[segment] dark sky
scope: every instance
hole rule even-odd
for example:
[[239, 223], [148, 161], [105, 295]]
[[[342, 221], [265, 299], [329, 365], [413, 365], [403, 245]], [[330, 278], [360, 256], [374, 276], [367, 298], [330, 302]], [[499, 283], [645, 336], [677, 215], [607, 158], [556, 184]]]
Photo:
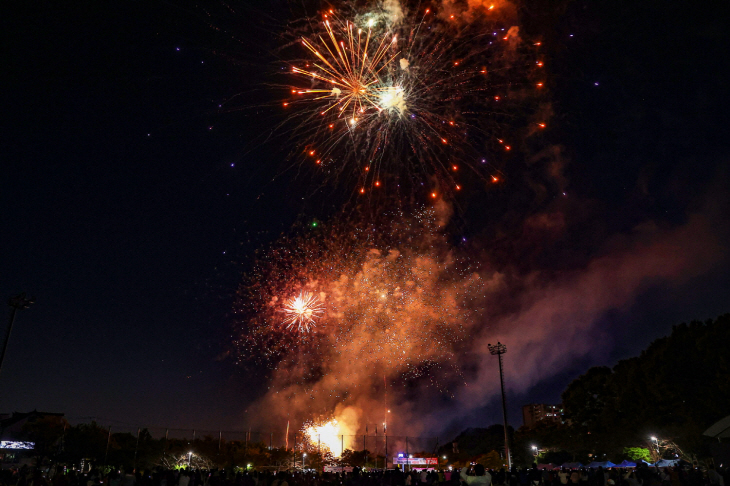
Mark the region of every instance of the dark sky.
[[[2, 233], [0, 296], [28, 291], [38, 302], [18, 316], [0, 379], [0, 412], [40, 410], [66, 413], [71, 419], [196, 429], [241, 429], [247, 426], [244, 409], [261, 391], [261, 381], [242, 374], [231, 361], [218, 359], [226, 349], [228, 297], [237, 283], [236, 262], [246, 263], [255, 248], [290, 228], [297, 218], [326, 217], [326, 203], [311, 200], [292, 175], [273, 178], [282, 168], [282, 152], [260, 141], [266, 130], [254, 110], [218, 110], [218, 105], [238, 94], [263, 104], [270, 95], [257, 91], [269, 74], [275, 29], [286, 22], [289, 10], [283, 2], [233, 2], [234, 12], [217, 2], [208, 10], [183, 2], [99, 2], [62, 6], [49, 2], [23, 2], [0, 14], [3, 58], [2, 123], [0, 134]], [[727, 242], [728, 176], [728, 19], [718, 6], [658, 1], [622, 2], [602, 1], [528, 2], [523, 12], [529, 32], [542, 32], [546, 40], [554, 118], [546, 141], [563, 147], [567, 197], [580, 201], [564, 210], [578, 223], [566, 236], [567, 259], [605, 250], [604, 241], [649, 221], [670, 229], [684, 225], [689, 214], [705, 214], [718, 241]], [[723, 249], [709, 268], [679, 283], [658, 281], [649, 285], [628, 306], [605, 313], [597, 324], [607, 338], [604, 345], [576, 359], [554, 376], [509, 397], [512, 420], [519, 425], [519, 405], [531, 402], [556, 402], [567, 383], [589, 367], [633, 355], [681, 321], [711, 318], [730, 310], [730, 268]], [[459, 230], [473, 235], [486, 231], [495, 212], [522, 218], [535, 208], [515, 191], [490, 195], [490, 209], [481, 211], [479, 194], [463, 202]], [[500, 421], [498, 408], [490, 406], [465, 419], [475, 426]], [[545, 345], [569, 355], [557, 336]]]

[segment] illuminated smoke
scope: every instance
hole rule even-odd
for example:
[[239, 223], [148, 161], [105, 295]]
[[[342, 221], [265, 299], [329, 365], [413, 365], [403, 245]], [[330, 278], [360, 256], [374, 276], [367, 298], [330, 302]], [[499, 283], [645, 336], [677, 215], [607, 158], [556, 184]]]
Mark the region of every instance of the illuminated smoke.
[[[282, 251], [263, 265], [255, 280], [263, 285], [244, 284], [242, 298], [256, 306], [237, 340], [242, 358], [253, 359], [263, 354], [273, 369], [269, 392], [248, 410], [254, 417], [275, 422], [290, 416], [302, 422], [323, 416], [317, 427], [336, 419], [326, 430], [341, 436], [362, 433], [363, 424], [382, 423], [386, 390], [393, 413], [389, 428], [392, 434], [417, 434], [429, 428], [445, 428], [441, 415], [460, 418], [489, 403], [500, 391], [496, 364], [485, 345], [500, 340], [509, 346], [504, 365], [508, 386], [514, 392], [523, 392], [541, 380], [559, 373], [580, 357], [606, 345], [606, 333], [595, 326], [607, 311], [626, 308], [654, 282], [681, 283], [708, 270], [721, 253], [708, 220], [693, 216], [686, 226], [671, 230], [642, 227], [633, 235], [611, 243], [603, 254], [580, 267], [555, 274], [534, 269], [526, 272], [511, 264], [500, 263], [489, 251], [469, 251], [468, 257], [449, 244], [440, 232], [451, 208], [442, 203], [417, 218], [396, 217], [377, 232], [369, 224], [332, 223], [332, 229], [318, 235], [282, 242]], [[306, 342], [288, 338], [288, 333], [276, 329], [276, 301], [271, 296], [318, 288], [327, 310]], [[521, 245], [545, 245], [561, 239], [566, 224], [559, 213], [546, 213], [527, 218]], [[337, 443], [331, 452], [340, 452]]]
[[382, 4], [382, 8], [385, 12], [388, 25], [392, 26], [399, 23], [403, 20], [404, 16], [399, 0], [384, 0]]

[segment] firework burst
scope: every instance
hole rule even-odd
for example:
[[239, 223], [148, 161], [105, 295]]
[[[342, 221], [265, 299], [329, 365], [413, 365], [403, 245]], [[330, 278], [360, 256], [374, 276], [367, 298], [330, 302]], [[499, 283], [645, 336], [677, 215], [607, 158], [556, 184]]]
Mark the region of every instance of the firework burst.
[[282, 105], [291, 113], [287, 121], [297, 145], [296, 154], [318, 167], [326, 176], [354, 178], [357, 182], [356, 191], [362, 194], [378, 189], [404, 190], [408, 186], [429, 182], [429, 192], [448, 193], [459, 191], [465, 181], [463, 171], [493, 183], [502, 180], [502, 165], [521, 133], [532, 133], [545, 127], [545, 120], [534, 121], [525, 112], [534, 112], [544, 83], [541, 71], [544, 63], [539, 54], [539, 42], [525, 42], [520, 36], [519, 28], [498, 18], [493, 6], [473, 15], [468, 22], [459, 21], [441, 11], [403, 4], [397, 19], [377, 1], [363, 7], [355, 2], [342, 2], [338, 10], [324, 10], [318, 19], [306, 19], [306, 27], [291, 30], [300, 38], [291, 45], [305, 55], [287, 65], [294, 84], [286, 86], [291, 96]]
[[324, 312], [324, 307], [317, 296], [313, 293], [304, 291], [297, 296], [288, 300], [284, 306], [283, 311], [285, 315], [283, 323], [289, 330], [295, 330], [299, 332], [309, 332], [316, 324], [316, 320], [322, 316]]

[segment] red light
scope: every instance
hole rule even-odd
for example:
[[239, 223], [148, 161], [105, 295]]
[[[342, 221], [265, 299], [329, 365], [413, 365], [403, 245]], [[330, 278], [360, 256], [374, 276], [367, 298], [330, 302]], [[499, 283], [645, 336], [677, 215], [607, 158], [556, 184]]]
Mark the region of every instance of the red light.
[[378, 181], [376, 181], [375, 184], [376, 187], [379, 187], [380, 186], [380, 182]]
[[364, 194], [365, 193], [365, 189], [363, 188], [361, 188], [360, 191], [361, 194]]
[[432, 191], [431, 196], [432, 198], [436, 198], [437, 197], [437, 193], [433, 192]]

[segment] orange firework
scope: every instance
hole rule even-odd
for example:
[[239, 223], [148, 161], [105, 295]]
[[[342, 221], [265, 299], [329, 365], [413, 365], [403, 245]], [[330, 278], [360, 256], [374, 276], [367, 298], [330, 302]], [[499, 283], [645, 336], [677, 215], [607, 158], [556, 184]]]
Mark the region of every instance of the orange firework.
[[[423, 10], [418, 2], [401, 1], [397, 16], [387, 8], [375, 5], [365, 8], [357, 2], [343, 0], [339, 13], [331, 9], [320, 13], [321, 19], [305, 18], [306, 27], [292, 30], [291, 59], [283, 69], [294, 75], [294, 83], [285, 85], [290, 99], [282, 100], [287, 108], [286, 133], [301, 145], [297, 151], [313, 161], [322, 175], [335, 178], [347, 173], [360, 195], [406, 190], [412, 184], [419, 192], [426, 181], [436, 181], [440, 194], [447, 196], [462, 189], [465, 177], [478, 177], [486, 181], [505, 164], [513, 145], [506, 145], [502, 136], [504, 132], [516, 133], [536, 122], [530, 119], [537, 109], [539, 93], [544, 91], [544, 73], [536, 74], [543, 65], [535, 44], [522, 41], [516, 26], [496, 15], [488, 5], [468, 16], [469, 21], [446, 15], [445, 9]], [[470, 169], [455, 174], [454, 165]]]
[[317, 70], [304, 69], [293, 67], [292, 72], [324, 82], [329, 88], [295, 90], [296, 94], [304, 95], [315, 94], [317, 99], [333, 98], [335, 102], [321, 112], [321, 116], [332, 110], [338, 112], [338, 118], [346, 111], [349, 125], [355, 125], [359, 116], [373, 109], [379, 111], [390, 107], [394, 95], [398, 88], [391, 86], [385, 86], [380, 74], [384, 67], [394, 60], [399, 52], [389, 52], [389, 48], [394, 45], [397, 39], [395, 35], [382, 36], [379, 40], [373, 39], [372, 25], [368, 25], [367, 33], [363, 34], [363, 30], [358, 28], [356, 34], [354, 25], [350, 22], [345, 22], [340, 40], [327, 19], [324, 23], [327, 36], [330, 42], [325, 42], [320, 35], [320, 43], [314, 43], [303, 37], [302, 44], [319, 60], [313, 65]]
[[316, 320], [324, 314], [324, 306], [316, 295], [309, 292], [303, 291], [296, 297], [289, 299], [282, 310], [285, 314], [285, 318], [283, 322], [289, 330], [295, 329], [300, 332], [309, 332], [316, 324]]

